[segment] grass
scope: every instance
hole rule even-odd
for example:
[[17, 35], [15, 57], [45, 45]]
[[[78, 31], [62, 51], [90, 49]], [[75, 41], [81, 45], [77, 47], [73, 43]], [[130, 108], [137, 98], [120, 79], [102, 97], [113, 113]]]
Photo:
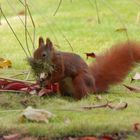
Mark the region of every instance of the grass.
[[[119, 132], [133, 132], [133, 123], [140, 123], [139, 115], [140, 117], [140, 95], [137, 93], [131, 94], [121, 85], [111, 88], [107, 94], [102, 94], [102, 101], [97, 101], [94, 94], [79, 101], [74, 101], [73, 99], [65, 98], [58, 96], [41, 98], [39, 97], [22, 94], [6, 93], [0, 93], [0, 134], [3, 134], [19, 132], [25, 135], [29, 135], [37, 137], [42, 136], [50, 138], [69, 136], [101, 135]], [[40, 35], [46, 38], [46, 36], [51, 38], [55, 44], [61, 45], [59, 49], [65, 51], [71, 51], [70, 47], [63, 37], [62, 32], [63, 32], [72, 45], [75, 53], [77, 53], [85, 59], [89, 64], [93, 59], [86, 60], [85, 52], [91, 52], [100, 53], [111, 47], [114, 43], [127, 40], [126, 36], [124, 32], [115, 32], [116, 29], [126, 26], [130, 40], [139, 40], [140, 32], [139, 28], [140, 20], [137, 22], [137, 16], [140, 7], [138, 1], [124, 0], [125, 1], [119, 0], [116, 1], [110, 0], [105, 1], [101, 0], [98, 1], [99, 14], [101, 19], [101, 24], [97, 24], [96, 9], [95, 11], [94, 1], [92, 4], [85, 0], [76, 0], [71, 2], [68, 0], [63, 1], [57, 14], [54, 17], [53, 14], [56, 9], [58, 4], [58, 0], [43, 0], [41, 1], [35, 0], [33, 1], [29, 1], [29, 3], [36, 26], [36, 48], [38, 43], [37, 39]], [[0, 53], [0, 57], [12, 60], [13, 65], [12, 69], [0, 71], [0, 75], [10, 76], [18, 71], [16, 70], [28, 70], [29, 67], [26, 61], [26, 57], [24, 53], [16, 40], [10, 30], [3, 17], [1, 20], [2, 24], [0, 27]], [[13, 110], [23, 110], [28, 106], [32, 106], [36, 108], [43, 108], [47, 109], [56, 115], [56, 117], [52, 118], [48, 124], [31, 122], [21, 123], [18, 119], [22, 111], [10, 111]], [[14, 6], [16, 13], [12, 11], [6, 0], [1, 0], [1, 3], [3, 10], [11, 24], [24, 46], [26, 47], [24, 33], [24, 29], [20, 21], [17, 17], [17, 13], [24, 9], [22, 5], [16, 0], [9, 2]], [[74, 111], [67, 111], [65, 110], [78, 109], [83, 105], [100, 104], [106, 100], [104, 99], [128, 102], [128, 106], [125, 110], [117, 111], [106, 108], [89, 110], [80, 112]], [[138, 139], [140, 136], [138, 133], [128, 133], [127, 139]], [[128, 76], [123, 83], [129, 84], [130, 78], [135, 72], [140, 69], [136, 68]], [[33, 28], [30, 19], [28, 17], [28, 29], [32, 34]], [[33, 51], [31, 44], [30, 45], [30, 50]], [[137, 81], [134, 85], [139, 84]], [[26, 104], [22, 104], [26, 100]]]

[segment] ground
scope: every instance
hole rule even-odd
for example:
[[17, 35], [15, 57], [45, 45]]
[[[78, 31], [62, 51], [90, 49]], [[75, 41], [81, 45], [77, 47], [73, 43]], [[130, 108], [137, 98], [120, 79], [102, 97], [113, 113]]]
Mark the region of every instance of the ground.
[[[118, 133], [123, 133], [125, 139], [137, 139], [140, 137], [139, 132], [135, 131], [134, 126], [135, 123], [140, 123], [139, 115], [140, 116], [140, 93], [132, 93], [125, 88], [121, 83], [108, 91], [108, 93], [100, 94], [102, 100], [98, 100], [93, 94], [79, 101], [75, 101], [74, 99], [60, 97], [59, 95], [51, 97], [41, 97], [15, 93], [0, 93], [0, 135], [4, 135], [18, 133], [29, 136], [38, 137], [55, 138], [69, 136], [77, 137], [78, 136], [100, 136]], [[85, 52], [94, 52], [97, 54], [102, 53], [112, 46], [114, 44], [121, 41], [126, 41], [127, 39], [140, 41], [139, 40], [140, 33], [139, 28], [140, 21], [139, 16], [140, 3], [138, 1], [120, 0], [115, 1], [111, 0], [104, 1], [102, 0], [97, 1], [97, 3], [101, 22], [99, 25], [98, 23], [94, 0], [72, 0], [74, 1], [67, 0], [63, 1], [58, 11], [55, 16], [53, 15], [58, 6], [59, 0], [43, 0], [41, 1], [36, 0], [32, 1], [28, 1], [36, 27], [36, 36], [35, 47], [38, 47], [38, 36], [49, 37], [54, 42], [59, 50], [68, 51], [72, 52], [71, 48], [66, 40], [68, 39], [73, 48], [74, 52], [80, 55], [88, 63], [93, 62], [93, 58], [86, 59]], [[29, 67], [26, 61], [26, 57], [22, 49], [12, 33], [3, 17], [1, 18], [0, 33], [0, 57], [12, 60], [12, 68], [7, 70], [5, 69], [0, 71], [0, 75], [3, 76], [8, 77], [18, 73], [24, 70], [29, 70]], [[23, 5], [17, 0], [11, 1], [9, 0], [1, 0], [1, 6], [8, 20], [11, 24], [14, 30], [26, 49], [24, 28], [17, 15], [22, 11], [25, 11]], [[25, 122], [21, 122], [19, 119], [22, 112], [27, 106], [32, 106], [36, 108], [46, 109], [56, 115], [52, 118], [49, 123]], [[106, 99], [110, 101], [114, 101], [115, 103], [126, 102], [128, 103], [128, 107], [123, 110], [114, 110], [107, 108], [94, 109], [81, 111], [81, 107], [86, 105], [101, 104], [106, 102]], [[139, 85], [139, 82], [130, 83], [131, 77], [140, 69], [137, 66], [126, 78], [123, 83], [130, 85]], [[28, 15], [28, 29], [33, 37], [33, 25]], [[29, 40], [30, 51], [33, 52], [32, 45]], [[24, 15], [20, 18], [24, 21]], [[11, 10], [13, 6], [15, 10]], [[127, 30], [127, 36], [125, 31], [123, 30]], [[23, 76], [18, 78], [24, 78]], [[8, 1], [11, 5], [9, 6]]]

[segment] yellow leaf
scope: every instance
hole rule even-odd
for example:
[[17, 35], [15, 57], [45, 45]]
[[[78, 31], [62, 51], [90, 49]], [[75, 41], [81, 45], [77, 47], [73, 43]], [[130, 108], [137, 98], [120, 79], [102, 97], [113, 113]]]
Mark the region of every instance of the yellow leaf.
[[0, 58], [0, 68], [8, 68], [12, 66], [12, 64], [10, 60], [5, 60], [2, 58]]

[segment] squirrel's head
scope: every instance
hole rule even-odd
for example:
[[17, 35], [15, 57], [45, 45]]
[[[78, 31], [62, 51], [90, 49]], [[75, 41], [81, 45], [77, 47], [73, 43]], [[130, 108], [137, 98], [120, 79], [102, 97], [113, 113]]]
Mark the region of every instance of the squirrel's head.
[[49, 38], [46, 38], [46, 43], [44, 43], [44, 41], [42, 37], [39, 37], [39, 40], [38, 47], [34, 52], [34, 59], [49, 60], [53, 57], [54, 51], [53, 44]]

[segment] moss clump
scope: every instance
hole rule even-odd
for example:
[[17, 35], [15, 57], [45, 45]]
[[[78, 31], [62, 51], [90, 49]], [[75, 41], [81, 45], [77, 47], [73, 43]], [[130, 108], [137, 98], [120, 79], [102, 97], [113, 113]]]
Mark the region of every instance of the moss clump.
[[29, 64], [31, 67], [32, 72], [33, 72], [36, 77], [40, 76], [40, 74], [44, 72], [46, 75], [51, 74], [54, 70], [54, 64], [53, 66], [52, 62], [45, 61], [41, 59], [39, 59], [37, 60], [31, 57], [27, 59]]

